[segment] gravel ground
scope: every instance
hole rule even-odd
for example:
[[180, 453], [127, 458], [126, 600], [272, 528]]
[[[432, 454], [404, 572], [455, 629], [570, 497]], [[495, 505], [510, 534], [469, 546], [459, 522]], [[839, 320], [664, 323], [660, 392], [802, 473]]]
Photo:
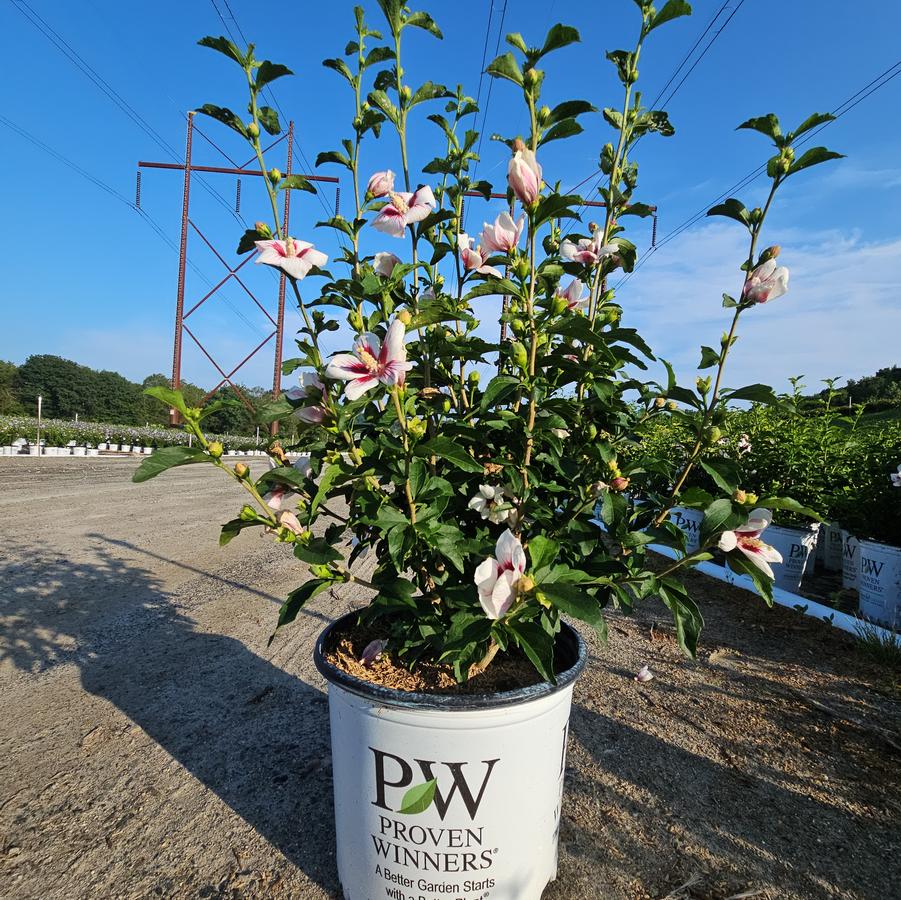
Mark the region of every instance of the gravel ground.
[[[233, 485], [209, 470], [186, 466], [140, 486], [128, 482], [137, 460], [1, 459], [0, 464], [0, 585], [0, 896], [5, 898], [284, 897], [318, 900], [336, 897], [326, 692], [310, 658], [315, 637], [326, 622], [361, 602], [352, 592], [324, 593], [267, 649], [278, 603], [301, 575], [287, 549], [245, 534], [224, 551], [217, 546], [218, 525], [238, 508]], [[899, 693], [891, 677], [862, 658], [849, 638], [787, 610], [767, 610], [751, 595], [699, 576], [691, 579], [708, 621], [701, 660], [692, 664], [678, 656], [664, 610], [648, 604], [634, 619], [613, 617], [607, 648], [587, 636], [594, 659], [575, 689], [558, 880], [545, 891], [546, 900], [661, 898], [885, 898], [901, 896], [901, 769]], [[639, 687], [631, 676], [645, 662], [655, 671], [655, 680]]]

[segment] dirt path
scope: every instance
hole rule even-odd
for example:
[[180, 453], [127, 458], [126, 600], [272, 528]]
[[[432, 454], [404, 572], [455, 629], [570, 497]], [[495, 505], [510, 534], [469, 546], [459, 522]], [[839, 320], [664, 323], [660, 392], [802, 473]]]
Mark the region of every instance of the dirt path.
[[[320, 595], [297, 623], [266, 647], [279, 601], [301, 576], [287, 549], [244, 535], [226, 552], [217, 547], [218, 524], [233, 515], [238, 501], [230, 484], [203, 469], [186, 467], [138, 487], [128, 483], [136, 461], [1, 459], [0, 474], [0, 895], [5, 898], [286, 897], [319, 900], [336, 896], [326, 697], [311, 661], [312, 643], [324, 623], [360, 601], [350, 593]], [[767, 611], [750, 595], [698, 576], [695, 580], [708, 623], [700, 663], [684, 662], [675, 650], [663, 610], [648, 606], [634, 619], [613, 618], [609, 647], [592, 646], [593, 663], [576, 687], [558, 881], [545, 892], [548, 900], [751, 896], [775, 898], [886, 898], [899, 895], [901, 754], [875, 726], [899, 733], [898, 695], [853, 652], [852, 641], [788, 610]], [[636, 686], [631, 675], [646, 661], [657, 675], [647, 686]]]

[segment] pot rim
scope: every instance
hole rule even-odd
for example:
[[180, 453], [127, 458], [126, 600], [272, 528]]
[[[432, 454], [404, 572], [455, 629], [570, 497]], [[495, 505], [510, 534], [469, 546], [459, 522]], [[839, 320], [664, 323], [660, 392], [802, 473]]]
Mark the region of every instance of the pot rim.
[[557, 674], [556, 684], [545, 682], [517, 689], [486, 694], [440, 694], [404, 691], [373, 684], [343, 671], [326, 660], [323, 649], [335, 630], [358, 615], [359, 610], [355, 610], [331, 622], [319, 635], [314, 650], [314, 664], [326, 681], [376, 704], [384, 706], [457, 712], [517, 706], [555, 694], [572, 685], [587, 664], [588, 652], [585, 642], [576, 630], [566, 622], [561, 622], [561, 630], [555, 641], [555, 651], [566, 650], [574, 660], [570, 666]]

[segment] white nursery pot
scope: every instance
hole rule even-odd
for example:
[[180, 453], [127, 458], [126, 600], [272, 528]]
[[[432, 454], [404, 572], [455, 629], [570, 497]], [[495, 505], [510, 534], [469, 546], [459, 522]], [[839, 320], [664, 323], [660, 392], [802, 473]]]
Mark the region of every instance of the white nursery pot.
[[860, 541], [858, 587], [860, 601], [859, 608], [861, 614], [872, 620], [892, 628], [898, 628], [901, 623], [901, 548], [873, 541]]
[[770, 525], [765, 531], [761, 539], [773, 546], [782, 556], [784, 562], [771, 564], [775, 577], [775, 586], [796, 593], [804, 575], [812, 573], [815, 559], [815, 550], [820, 525], [816, 523], [804, 529], [774, 525]]
[[846, 530], [842, 529], [842, 588], [848, 590], [858, 588], [859, 560], [859, 542], [857, 538]]
[[829, 524], [821, 527], [821, 532], [825, 530], [824, 547], [824, 564], [827, 571], [834, 572], [841, 572], [843, 568], [842, 559], [842, 551], [843, 547], [842, 538], [842, 530], [839, 525]]
[[700, 530], [705, 516], [702, 511], [690, 509], [675, 505], [670, 512], [670, 521], [678, 527], [685, 534], [686, 549], [687, 555], [696, 552], [700, 546]]
[[[388, 898], [444, 900], [537, 900], [557, 872], [557, 847], [569, 716], [573, 686], [587, 659], [586, 647], [576, 632], [564, 623], [556, 647], [559, 671], [556, 686], [544, 683], [512, 691], [485, 695], [445, 695], [405, 692], [369, 684], [334, 667], [323, 658], [334, 629], [355, 621], [354, 612], [325, 629], [315, 647], [315, 665], [328, 682], [334, 785], [338, 875], [345, 900]], [[409, 814], [398, 813], [407, 790], [437, 778], [435, 798], [423, 812]]]

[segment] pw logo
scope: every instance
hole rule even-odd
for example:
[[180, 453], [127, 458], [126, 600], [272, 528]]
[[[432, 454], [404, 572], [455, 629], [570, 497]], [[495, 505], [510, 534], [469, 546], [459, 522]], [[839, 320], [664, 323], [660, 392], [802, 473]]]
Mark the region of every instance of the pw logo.
[[[370, 747], [373, 754], [376, 796], [371, 804], [390, 812], [421, 812], [430, 805], [434, 805], [442, 822], [455, 797], [465, 806], [471, 820], [474, 820], [485, 793], [488, 783], [498, 759], [480, 761], [485, 768], [484, 774], [472, 774], [472, 784], [463, 769], [470, 763], [460, 762], [442, 762], [416, 759], [412, 761], [428, 786], [431, 799], [425, 806], [418, 804], [410, 809], [408, 797], [416, 788], [403, 795], [400, 806], [396, 809], [388, 804], [389, 789], [397, 790], [410, 787], [414, 778], [414, 768], [411, 763], [399, 756]], [[436, 767], [439, 772], [450, 772], [451, 786], [444, 795], [437, 785]]]
[[884, 562], [878, 562], [874, 559], [872, 559], [861, 556], [860, 558], [861, 574], [871, 576], [878, 578], [885, 564]]

